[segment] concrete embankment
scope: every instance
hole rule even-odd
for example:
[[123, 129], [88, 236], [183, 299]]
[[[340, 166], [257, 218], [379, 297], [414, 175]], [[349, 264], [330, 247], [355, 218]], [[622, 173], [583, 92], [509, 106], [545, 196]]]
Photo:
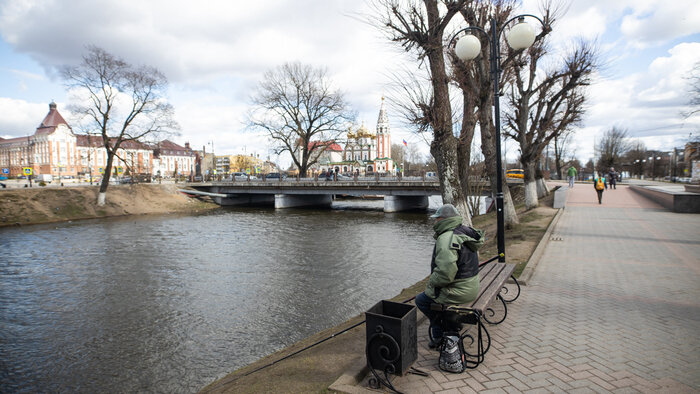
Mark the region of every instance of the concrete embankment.
[[[359, 377], [347, 376], [348, 371], [357, 371], [362, 375], [365, 362], [365, 324], [359, 324], [364, 321], [364, 315], [358, 315], [337, 326], [327, 329], [229, 374], [221, 378], [202, 389], [201, 393], [318, 392], [334, 392], [327, 388], [341, 376], [354, 380]], [[514, 226], [506, 231], [508, 261], [518, 263], [517, 273], [522, 272], [539, 244], [558, 211], [552, 207], [553, 194], [540, 201], [541, 207], [525, 212], [522, 207], [518, 210], [520, 224]], [[474, 219], [474, 226], [486, 230], [487, 242], [480, 253], [483, 260], [496, 254], [496, 237], [495, 214], [491, 213]], [[427, 278], [403, 290], [403, 291], [391, 300], [402, 302], [409, 299], [424, 290]], [[425, 261], [428, 270], [429, 261]]]
[[176, 185], [137, 184], [135, 185], [115, 185], [108, 188], [105, 206], [96, 206], [98, 186], [62, 187], [41, 187], [10, 189], [0, 189], [0, 227], [106, 217], [149, 214], [164, 214], [178, 212], [194, 212], [202, 210], [216, 208], [215, 204], [189, 198], [178, 192]]

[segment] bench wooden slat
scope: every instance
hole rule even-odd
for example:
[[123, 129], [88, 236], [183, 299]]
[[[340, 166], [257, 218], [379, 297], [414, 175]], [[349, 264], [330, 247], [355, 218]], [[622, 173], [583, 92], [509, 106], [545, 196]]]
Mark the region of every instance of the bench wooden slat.
[[480, 293], [477, 299], [471, 304], [471, 308], [477, 310], [482, 313], [500, 292], [503, 285], [513, 273], [515, 269], [515, 264], [495, 263], [493, 265], [498, 266], [498, 269], [493, 270], [488, 274], [495, 273], [495, 276], [491, 275], [490, 278], [493, 278], [487, 286], [483, 287], [483, 290], [480, 289]]
[[479, 293], [476, 299], [470, 303], [457, 305], [448, 305], [434, 304], [430, 307], [434, 310], [441, 310], [450, 309], [454, 310], [463, 309], [469, 309], [476, 310], [482, 314], [487, 307], [496, 297], [500, 291], [503, 285], [513, 273], [515, 269], [516, 264], [510, 264], [493, 262], [483, 267], [479, 273], [480, 281], [480, 288]]

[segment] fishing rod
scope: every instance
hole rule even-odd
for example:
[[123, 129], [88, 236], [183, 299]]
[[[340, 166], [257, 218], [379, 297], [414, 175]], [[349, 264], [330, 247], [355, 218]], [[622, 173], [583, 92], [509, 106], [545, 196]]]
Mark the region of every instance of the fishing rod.
[[[363, 320], [347, 328], [342, 330], [314, 343], [303, 348], [284, 357], [280, 359], [264, 365], [247, 373], [240, 375], [231, 381], [239, 380], [241, 377], [245, 377], [283, 361], [300, 353], [316, 346], [324, 342], [334, 338], [363, 324], [367, 321]], [[500, 256], [496, 256], [488, 260], [479, 264], [480, 267], [495, 260]], [[402, 302], [404, 304], [414, 300], [416, 296], [414, 296]]]
[[[287, 359], [302, 352], [318, 345], [324, 342], [342, 334], [355, 328], [367, 322], [363, 320], [347, 328], [342, 330], [314, 343], [303, 348], [280, 359], [267, 364], [245, 374], [241, 375], [232, 381], [238, 380], [241, 376], [242, 377], [248, 376], [263, 369], [267, 368], [277, 363]], [[409, 302], [415, 299], [415, 296], [414, 296], [402, 302], [404, 304]]]

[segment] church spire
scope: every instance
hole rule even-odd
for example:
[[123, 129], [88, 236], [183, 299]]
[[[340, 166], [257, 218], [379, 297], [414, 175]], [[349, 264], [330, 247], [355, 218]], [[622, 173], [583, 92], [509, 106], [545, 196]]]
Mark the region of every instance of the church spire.
[[383, 133], [388, 131], [389, 125], [388, 117], [385, 110], [384, 103], [385, 98], [386, 97], [382, 96], [382, 100], [378, 118], [377, 125], [377, 132], [379, 133]]

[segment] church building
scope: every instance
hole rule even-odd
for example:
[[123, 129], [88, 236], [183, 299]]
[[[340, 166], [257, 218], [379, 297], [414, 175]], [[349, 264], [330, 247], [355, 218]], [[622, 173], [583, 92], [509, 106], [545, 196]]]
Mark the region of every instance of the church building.
[[332, 171], [350, 175], [357, 173], [361, 176], [371, 175], [375, 173], [386, 174], [396, 174], [396, 168], [391, 157], [391, 137], [388, 117], [384, 105], [384, 96], [382, 100], [375, 133], [367, 129], [364, 124], [356, 131], [349, 130], [347, 134], [347, 141], [339, 159], [336, 155], [328, 155], [329, 160], [321, 161], [320, 171]]

